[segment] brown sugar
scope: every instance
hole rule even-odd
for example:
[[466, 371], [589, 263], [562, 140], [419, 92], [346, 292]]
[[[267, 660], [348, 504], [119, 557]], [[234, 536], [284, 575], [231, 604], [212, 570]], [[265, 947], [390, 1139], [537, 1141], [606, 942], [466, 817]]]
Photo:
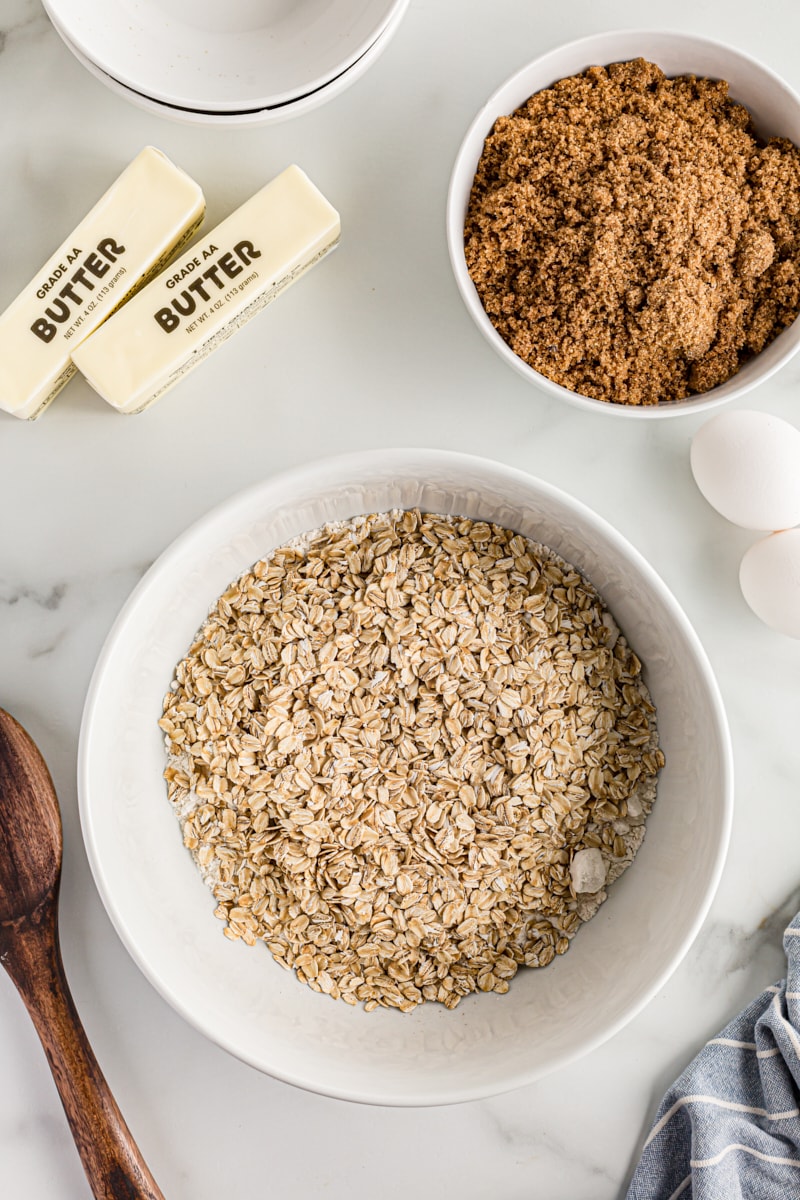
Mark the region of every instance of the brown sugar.
[[534, 369], [570, 390], [598, 399], [633, 405], [651, 405], [703, 392], [728, 379], [793, 321], [800, 310], [800, 151], [788, 140], [776, 138], [765, 144], [754, 135], [748, 110], [728, 98], [728, 83], [690, 76], [668, 79], [657, 66], [641, 59], [589, 69], [536, 94], [510, 116], [499, 118], [487, 138], [473, 184], [465, 222], [466, 264], [489, 319], [512, 350]]

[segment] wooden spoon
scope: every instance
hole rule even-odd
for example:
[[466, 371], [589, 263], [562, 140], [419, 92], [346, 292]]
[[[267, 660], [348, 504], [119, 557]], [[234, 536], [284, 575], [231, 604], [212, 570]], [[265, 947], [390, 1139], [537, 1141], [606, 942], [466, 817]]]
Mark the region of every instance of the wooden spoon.
[[99, 1200], [164, 1200], [127, 1127], [94, 1056], [72, 1000], [62, 964], [58, 931], [58, 900], [62, 855], [62, 829], [57, 797], [46, 764], [29, 734], [6, 712], [0, 708], [0, 960], [23, 998], [45, 1051], [93, 1194]]

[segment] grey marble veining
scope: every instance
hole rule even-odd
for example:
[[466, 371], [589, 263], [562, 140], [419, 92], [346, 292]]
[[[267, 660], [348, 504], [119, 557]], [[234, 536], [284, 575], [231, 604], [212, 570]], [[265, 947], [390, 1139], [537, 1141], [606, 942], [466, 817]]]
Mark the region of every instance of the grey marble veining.
[[3, 12], [0, 16], [0, 54], [16, 37], [34, 35], [51, 36], [52, 30], [46, 15], [37, 0], [5, 0]]
[[0, 581], [0, 605], [14, 606], [29, 603], [51, 612], [58, 609], [65, 595], [68, 585], [64, 583], [56, 583], [46, 592], [42, 592], [23, 584], [18, 586], [4, 585]]

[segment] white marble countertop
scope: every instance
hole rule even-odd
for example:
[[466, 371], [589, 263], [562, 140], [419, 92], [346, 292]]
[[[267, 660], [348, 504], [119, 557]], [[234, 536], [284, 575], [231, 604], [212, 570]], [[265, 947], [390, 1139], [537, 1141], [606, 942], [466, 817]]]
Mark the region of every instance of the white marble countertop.
[[[633, 0], [574, 0], [562, 6], [519, 0], [415, 0], [386, 55], [357, 83], [325, 107], [284, 125], [226, 133], [170, 123], [139, 111], [105, 89], [70, 56], [35, 0], [4, 0], [0, 19], [1, 309], [144, 143], [159, 146], [204, 186], [213, 222], [293, 160], [300, 163], [343, 213], [344, 238], [339, 252], [148, 412], [122, 419], [78, 380], [33, 425], [0, 416], [0, 700], [32, 733], [50, 764], [66, 826], [62, 921], [66, 968], [85, 1027], [125, 1115], [168, 1200], [209, 1200], [222, 1194], [406, 1198], [609, 1200], [622, 1195], [642, 1137], [663, 1092], [700, 1046], [782, 969], [781, 931], [800, 903], [800, 805], [797, 794], [800, 646], [765, 629], [746, 608], [737, 588], [738, 559], [754, 537], [725, 523], [703, 502], [690, 477], [687, 448], [702, 416], [642, 424], [583, 414], [530, 389], [482, 342], [456, 293], [442, 233], [445, 194], [453, 156], [469, 121], [496, 84], [537, 53], [580, 35], [640, 23], [644, 7]], [[528, 1088], [487, 1101], [434, 1110], [369, 1109], [297, 1091], [234, 1060], [184, 1023], [146, 982], [113, 931], [90, 876], [79, 827], [75, 772], [81, 710], [93, 665], [114, 616], [144, 569], [187, 524], [233, 492], [284, 467], [333, 451], [397, 444], [428, 445], [484, 454], [539, 475], [576, 495], [617, 526], [654, 563], [693, 621], [716, 671], [730, 718], [737, 770], [735, 829], [721, 886], [698, 940], [670, 981], [635, 1021], [593, 1054]], [[84, 1200], [89, 1194], [43, 1055], [18, 997], [4, 974], [0, 980], [0, 1195], [39, 1200]], [[672, 0], [645, 6], [649, 24], [716, 36], [750, 51], [800, 88], [800, 8], [790, 0], [763, 0], [757, 7]], [[800, 357], [740, 404], [796, 419]]]

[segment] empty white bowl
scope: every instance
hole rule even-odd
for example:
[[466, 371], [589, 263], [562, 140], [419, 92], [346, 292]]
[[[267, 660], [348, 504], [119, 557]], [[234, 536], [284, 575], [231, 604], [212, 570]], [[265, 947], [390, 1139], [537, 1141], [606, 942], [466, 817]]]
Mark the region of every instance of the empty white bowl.
[[686, 74], [728, 80], [732, 98], [749, 108], [757, 133], [763, 137], [783, 136], [800, 145], [800, 97], [770, 69], [738, 50], [698, 36], [672, 32], [625, 30], [594, 35], [554, 49], [518, 71], [492, 94], [473, 121], [459, 149], [452, 174], [447, 203], [447, 236], [450, 258], [459, 290], [473, 320], [498, 354], [527, 380], [549, 394], [587, 410], [640, 419], [659, 418], [698, 413], [739, 397], [775, 373], [800, 347], [800, 320], [779, 335], [767, 348], [747, 362], [730, 380], [708, 391], [682, 400], [641, 407], [601, 401], [569, 390], [533, 369], [511, 350], [489, 320], [467, 270], [463, 246], [464, 220], [472, 184], [485, 139], [499, 116], [511, 114], [533, 94], [564, 78], [593, 67], [642, 57], [657, 64], [669, 77]]
[[[656, 573], [621, 535], [582, 504], [547, 484], [498, 463], [442, 451], [385, 450], [322, 461], [279, 475], [231, 499], [199, 521], [164, 552], [134, 591], [111, 631], [92, 678], [83, 718], [79, 755], [81, 823], [94, 878], [117, 932], [147, 977], [177, 1011], [215, 1042], [264, 1072], [311, 1090], [357, 1101], [398, 1105], [428, 1105], [468, 1100], [520, 1086], [583, 1054], [623, 1027], [662, 986], [694, 940], [718, 884], [728, 841], [732, 807], [732, 764], [725, 716], [709, 663], [684, 613]], [[543, 970], [520, 969], [507, 995], [472, 995], [451, 1012], [429, 1003], [406, 1015], [393, 1010], [364, 1011], [315, 993], [277, 965], [264, 947], [230, 942], [213, 914], [215, 903], [185, 847], [162, 780], [166, 754], [157, 721], [175, 668], [215, 599], [233, 579], [274, 547], [302, 532], [361, 513], [413, 507], [498, 521], [550, 546], [587, 575], [602, 593], [641, 659], [655, 704], [666, 761], [643, 847], [594, 920], [579, 931], [568, 953]]]
[[404, 0], [224, 0], [140, 0], [132, 5], [119, 0], [98, 5], [91, 0], [45, 0], [45, 9], [59, 32], [100, 70], [128, 88], [153, 100], [179, 108], [219, 113], [252, 111], [285, 104], [318, 90], [350, 68], [381, 35]]
[[58, 24], [53, 23], [62, 40], [78, 61], [97, 79], [117, 95], [150, 114], [181, 123], [231, 129], [279, 123], [304, 114], [326, 103], [355, 83], [384, 52], [402, 21], [410, 0], [399, 0], [390, 20], [379, 36], [349, 68], [323, 86], [308, 94], [279, 105], [240, 112], [210, 112], [178, 107], [153, 99], [130, 88], [104, 71], [81, 51]]

